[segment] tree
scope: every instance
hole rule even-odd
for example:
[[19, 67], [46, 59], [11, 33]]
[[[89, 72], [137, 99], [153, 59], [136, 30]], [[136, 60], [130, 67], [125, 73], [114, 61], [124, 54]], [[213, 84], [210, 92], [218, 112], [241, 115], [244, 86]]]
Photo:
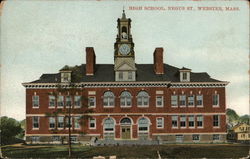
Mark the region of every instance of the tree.
[[[82, 92], [82, 89], [75, 87], [76, 86], [72, 83], [68, 83], [68, 85], [66, 85], [58, 84], [54, 92], [53, 92], [49, 94], [55, 96], [55, 99], [57, 99], [59, 93], [66, 95], [71, 98], [70, 104], [67, 103], [67, 99], [66, 101], [65, 108], [63, 109], [57, 109], [51, 113], [47, 112], [46, 115], [46, 117], [54, 117], [56, 118], [61, 115], [64, 115], [66, 119], [66, 123], [63, 127], [68, 128], [68, 141], [69, 157], [71, 157], [72, 152], [71, 143], [72, 123], [71, 125], [73, 117], [72, 114], [74, 114], [74, 110], [71, 108], [75, 106], [74, 98], [76, 92]], [[84, 98], [82, 95], [80, 100], [83, 109], [78, 110], [77, 114], [88, 114], [93, 112], [91, 108], [90, 110], [86, 104], [87, 98]], [[86, 120], [90, 117], [87, 115], [83, 115], [81, 116], [80, 117], [79, 124], [82, 125], [83, 128], [86, 122]], [[56, 124], [55, 129], [54, 129], [51, 130], [52, 133], [56, 133], [59, 131]], [[84, 134], [84, 132], [80, 132], [78, 133]], [[63, 144], [63, 139], [62, 142]]]
[[1, 122], [0, 126], [1, 134], [1, 145], [11, 144], [16, 142], [16, 138], [15, 138], [18, 134], [22, 132], [21, 124], [16, 120], [12, 118], [9, 118], [5, 116], [4, 116], [2, 117], [1, 118]]

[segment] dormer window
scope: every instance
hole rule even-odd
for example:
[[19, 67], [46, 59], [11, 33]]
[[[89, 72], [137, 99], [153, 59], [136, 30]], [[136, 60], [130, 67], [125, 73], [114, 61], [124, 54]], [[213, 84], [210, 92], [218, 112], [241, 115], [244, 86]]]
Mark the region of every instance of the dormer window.
[[66, 73], [66, 72], [62, 73], [61, 74], [61, 82], [70, 82], [71, 80], [71, 73], [69, 72]]
[[180, 74], [180, 82], [190, 82], [190, 74], [191, 70], [187, 68], [183, 68], [185, 67], [182, 68], [179, 70]]

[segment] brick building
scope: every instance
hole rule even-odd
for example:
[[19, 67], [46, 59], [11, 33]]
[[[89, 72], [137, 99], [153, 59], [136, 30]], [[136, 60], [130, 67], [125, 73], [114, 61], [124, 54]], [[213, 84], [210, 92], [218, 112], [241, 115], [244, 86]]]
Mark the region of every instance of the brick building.
[[[69, 121], [63, 113], [58, 113], [57, 116], [49, 116], [45, 114], [67, 110], [71, 110], [71, 132], [73, 141], [89, 141], [94, 139], [101, 143], [109, 142], [113, 143], [117, 142], [152, 143], [167, 143], [184, 142], [188, 143], [199, 142], [224, 142], [226, 139], [226, 113], [225, 88], [228, 82], [216, 80], [212, 78], [206, 73], [195, 73], [186, 67], [179, 68], [163, 63], [163, 48], [156, 48], [153, 54], [154, 60], [154, 64], [136, 64], [133, 39], [131, 33], [131, 19], [127, 18], [123, 11], [122, 17], [117, 19], [117, 24], [118, 32], [114, 46], [114, 64], [96, 64], [94, 48], [90, 47], [86, 47], [86, 64], [72, 67], [66, 66], [61, 69], [59, 73], [51, 74], [43, 74], [38, 80], [22, 84], [26, 89], [26, 138], [27, 142], [57, 142], [67, 135], [68, 129], [66, 126]], [[68, 91], [59, 91], [58, 86], [62, 87]], [[82, 116], [89, 117], [81, 123]]]

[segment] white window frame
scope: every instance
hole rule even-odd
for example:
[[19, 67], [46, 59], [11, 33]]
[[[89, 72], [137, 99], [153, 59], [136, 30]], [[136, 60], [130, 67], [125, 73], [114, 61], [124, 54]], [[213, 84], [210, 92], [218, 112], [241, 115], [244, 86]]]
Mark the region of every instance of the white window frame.
[[[40, 117], [37, 116], [33, 116], [32, 119], [32, 129], [34, 130], [38, 130], [40, 126]], [[37, 124], [37, 127], [33, 125], [36, 124]], [[36, 119], [35, 120], [35, 118], [36, 118]], [[36, 122], [36, 120], [37, 120], [37, 121]]]
[[[190, 129], [195, 128], [195, 116], [193, 115], [189, 115], [188, 118], [188, 128], [192, 128]], [[189, 122], [193, 122], [193, 126], [191, 126], [190, 127]], [[191, 119], [192, 119], [192, 120], [191, 121]]]
[[[202, 137], [198, 134], [193, 134], [192, 137], [192, 141], [195, 142], [199, 142], [200, 141], [200, 137]], [[198, 136], [198, 139], [194, 138]]]
[[[150, 98], [149, 94], [145, 91], [141, 91], [140, 91], [137, 96], [137, 107], [149, 107], [149, 98]], [[146, 95], [141, 95], [140, 96], [140, 92], [142, 94], [144, 92], [145, 92]], [[141, 100], [142, 105], [139, 105], [139, 100]], [[147, 102], [147, 104], [144, 103]]]
[[[142, 117], [139, 119], [138, 120], [138, 133], [149, 133], [150, 121], [148, 118]], [[139, 123], [142, 118], [143, 120], [143, 118], [147, 120], [148, 124], [147, 126], [147, 130], [140, 130], [140, 126]]]
[[[213, 126], [215, 128], [220, 128], [220, 115], [213, 115]], [[218, 120], [216, 121], [214, 119], [215, 116], [219, 117], [218, 118]], [[216, 123], [214, 122], [218, 123], [218, 125], [214, 125]]]
[[[76, 95], [75, 97], [74, 95], [74, 108], [80, 108], [81, 106], [81, 96], [80, 95]], [[75, 103], [78, 103], [78, 98], [80, 100], [79, 103], [79, 105]]]
[[[164, 97], [162, 96], [156, 96], [156, 107], [163, 107], [164, 105]], [[160, 103], [161, 101], [161, 105], [158, 105], [158, 99], [161, 99]]]
[[[49, 129], [55, 129], [56, 127], [56, 121], [55, 117], [49, 117]], [[51, 124], [54, 124], [54, 127], [51, 127]]]
[[[110, 118], [105, 118], [105, 120], [103, 122], [103, 129], [104, 133], [115, 133], [115, 129], [116, 121], [112, 118], [108, 117]], [[108, 119], [114, 120], [113, 121], [114, 126], [113, 124], [113, 130], [109, 131], [111, 130], [106, 131], [108, 130], [104, 130], [106, 129], [105, 126], [105, 121]]]
[[[186, 95], [179, 95], [179, 106], [182, 107], [186, 107], [187, 103], [186, 102]], [[182, 102], [184, 101], [184, 105]], [[184, 99], [185, 100], [183, 100], [183, 99]]]
[[[188, 107], [194, 107], [195, 105], [195, 95], [189, 95], [187, 98], [187, 103]], [[191, 106], [190, 102], [191, 103], [190, 101], [194, 102], [193, 103]], [[192, 97], [192, 101], [191, 99]]]
[[[171, 95], [171, 107], [176, 108], [178, 107], [178, 95]], [[172, 99], [175, 98], [177, 99]]]
[[[212, 97], [212, 103], [213, 107], [219, 107], [219, 102], [220, 104], [219, 99], [219, 94], [213, 94]], [[215, 101], [214, 101], [216, 98], [217, 103], [215, 105]]]
[[[64, 96], [60, 95], [58, 95], [57, 100], [57, 108], [64, 108], [65, 103], [64, 102]], [[58, 104], [61, 102], [62, 102], [62, 105], [62, 106]], [[62, 98], [62, 101], [61, 100]]]
[[[70, 95], [66, 95], [68, 96], [65, 96], [65, 104], [66, 108], [70, 108], [71, 107], [72, 109], [72, 97]], [[67, 104], [70, 102], [70, 105]], [[69, 99], [71, 100], [68, 100]]]
[[[89, 129], [96, 129], [96, 118], [89, 118]], [[94, 127], [91, 127], [91, 124], [94, 124]], [[95, 121], [93, 123], [90, 121]]]
[[[187, 128], [187, 116], [185, 115], [181, 115], [180, 117], [180, 128], [182, 129]], [[185, 126], [182, 126], [181, 123], [184, 122], [185, 122]], [[183, 120], [184, 119], [186, 120]]]
[[[203, 95], [200, 94], [196, 96], [196, 106], [199, 107], [203, 107], [204, 103], [203, 104], [204, 98], [203, 100]], [[201, 106], [200, 103], [198, 106], [198, 98], [201, 97], [201, 104], [202, 102]]]
[[[162, 117], [157, 117], [156, 120], [156, 128], [159, 129], [163, 129], [164, 127], [164, 118]], [[159, 121], [160, 120], [162, 121]], [[161, 123], [160, 124], [160, 122], [161, 122]]]
[[119, 73], [118, 71], [118, 78], [119, 80], [123, 80], [124, 76], [124, 72], [120, 71]]
[[[80, 129], [81, 127], [80, 122], [79, 124], [80, 116], [75, 116], [73, 117], [74, 121], [74, 125], [73, 123], [74, 127], [74, 129]], [[77, 125], [79, 126], [76, 126]]]
[[33, 95], [32, 98], [32, 108], [38, 109], [40, 105], [39, 98], [39, 96], [37, 95]]
[[[64, 129], [65, 125], [64, 121], [64, 117], [62, 116], [58, 116], [57, 119], [57, 128], [60, 129]], [[59, 127], [59, 124], [62, 123], [62, 127]], [[62, 119], [62, 122], [60, 122], [60, 119]]]
[[[179, 126], [178, 122], [179, 120], [177, 115], [172, 115], [171, 118], [171, 127], [174, 129], [178, 129], [178, 124]], [[177, 122], [176, 123], [176, 126], [173, 126], [173, 121]], [[176, 119], [175, 120], [175, 118], [176, 118]]]
[[[111, 108], [115, 106], [115, 96], [113, 92], [109, 91], [105, 92], [104, 92], [103, 99], [103, 106], [104, 108], [108, 108], [111, 107]], [[109, 92], [113, 95], [111, 96], [105, 96], [105, 93], [106, 93]], [[105, 100], [107, 100], [107, 105], [105, 105]], [[111, 105], [112, 100], [113, 100], [113, 104]]]
[[[204, 128], [204, 116], [202, 115], [197, 115], [196, 118], [196, 122], [197, 128]], [[202, 126], [199, 126], [198, 122], [201, 122], [202, 124]], [[200, 119], [201, 119], [201, 120], [200, 121]]]
[[[55, 108], [56, 104], [56, 99], [54, 95], [49, 95], [49, 108]], [[51, 103], [54, 103], [52, 106]]]
[[69, 129], [68, 124], [68, 118], [70, 118], [70, 127], [72, 130], [73, 126], [73, 117], [71, 116], [66, 116], [65, 115], [64, 120], [65, 125], [64, 125], [66, 129]]
[[[89, 108], [95, 108], [96, 106], [96, 97], [94, 96], [89, 96], [88, 99], [88, 104]], [[91, 103], [92, 102], [95, 104], [91, 105]], [[90, 100], [93, 99], [93, 101]]]
[[[128, 71], [128, 80], [132, 80], [133, 78], [133, 72], [132, 71]], [[130, 79], [130, 77], [131, 77], [131, 78]]]
[[[123, 91], [121, 94], [120, 99], [120, 106], [123, 107], [132, 107], [132, 97], [131, 93], [127, 91]], [[123, 94], [124, 92], [129, 93], [129, 95], [125, 95]], [[123, 106], [122, 101], [123, 99], [125, 104]], [[128, 101], [130, 100], [130, 105], [128, 105]]]

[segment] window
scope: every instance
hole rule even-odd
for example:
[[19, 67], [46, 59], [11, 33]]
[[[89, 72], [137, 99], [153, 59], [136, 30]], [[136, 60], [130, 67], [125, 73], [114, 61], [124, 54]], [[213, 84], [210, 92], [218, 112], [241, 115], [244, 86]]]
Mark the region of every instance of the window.
[[194, 95], [190, 95], [189, 97], [188, 95], [188, 106], [194, 106]]
[[94, 97], [89, 97], [88, 99], [88, 103], [89, 107], [96, 107], [96, 98]]
[[81, 107], [81, 96], [74, 96], [74, 106], [77, 107]]
[[94, 118], [90, 118], [89, 121], [89, 128], [91, 129], [95, 129], [96, 127], [96, 119]]
[[61, 141], [61, 137], [59, 136], [52, 136], [52, 141]]
[[67, 117], [69, 116], [65, 117], [65, 127], [67, 128], [71, 127], [69, 128], [72, 128], [72, 117]]
[[147, 119], [143, 117], [141, 118], [140, 118], [138, 122], [139, 132], [148, 132], [149, 123], [148, 119]]
[[219, 115], [213, 115], [213, 126], [215, 127], [219, 127], [220, 123]]
[[171, 106], [173, 107], [177, 107], [178, 105], [178, 96], [176, 95], [172, 95], [171, 98]]
[[120, 101], [120, 105], [123, 107], [127, 107], [125, 106], [130, 107], [132, 105], [131, 98], [132, 98], [130, 92], [126, 91], [123, 91], [121, 94]]
[[49, 117], [49, 127], [50, 129], [54, 129], [56, 126], [56, 122], [54, 117]]
[[80, 117], [78, 116], [74, 116], [74, 128], [76, 129], [80, 129]]
[[183, 72], [183, 81], [187, 80], [187, 72]]
[[38, 108], [39, 106], [39, 96], [35, 95], [33, 96], [32, 97], [32, 105], [34, 108]]
[[133, 79], [132, 76], [133, 78], [132, 74], [133, 76], [132, 72], [128, 72], [128, 79], [131, 80]]
[[61, 115], [59, 118], [58, 116], [58, 128], [64, 128], [64, 119]]
[[58, 95], [57, 103], [57, 107], [63, 107], [64, 105], [64, 97], [60, 95], [59, 97]]
[[40, 140], [40, 136], [31, 136], [31, 141], [34, 142], [39, 142]]
[[178, 116], [172, 116], [172, 128], [178, 128]]
[[213, 140], [220, 140], [220, 135], [218, 134], [213, 134]]
[[176, 135], [176, 142], [179, 143], [183, 142], [183, 135]]
[[71, 74], [69, 73], [62, 73], [61, 78], [62, 82], [70, 82], [70, 78]]
[[50, 95], [49, 98], [49, 107], [55, 107], [55, 96]]
[[164, 118], [162, 117], [158, 118], [157, 118], [156, 122], [157, 128], [164, 128]]
[[147, 107], [149, 104], [149, 96], [147, 92], [145, 91], [141, 91], [138, 93], [137, 100], [137, 105], [140, 107]]
[[186, 116], [182, 116], [184, 115], [180, 116], [180, 126], [181, 128], [185, 128], [186, 126]]
[[197, 127], [203, 127], [203, 116], [202, 115], [198, 115], [197, 118]]
[[103, 103], [105, 107], [114, 106], [114, 94], [110, 91], [108, 91], [104, 93], [103, 102]]
[[119, 75], [119, 80], [122, 80], [123, 78], [123, 72], [119, 72], [118, 77]]
[[193, 116], [189, 116], [188, 119], [188, 124], [189, 128], [193, 128], [194, 126], [194, 116], [192, 115]]
[[213, 106], [219, 106], [219, 94], [214, 94], [212, 99], [213, 101]]
[[203, 106], [203, 95], [197, 95], [196, 98], [197, 102], [197, 106]]
[[121, 125], [131, 125], [132, 122], [131, 121], [129, 118], [123, 118], [120, 122]]
[[163, 107], [163, 98], [164, 100], [163, 96], [157, 96], [156, 99], [156, 107]]
[[66, 107], [71, 107], [72, 103], [72, 101], [71, 96], [66, 96]]
[[38, 129], [39, 127], [39, 117], [35, 116], [32, 118], [33, 123], [33, 127], [34, 129]]
[[111, 118], [107, 118], [106, 120], [105, 118], [104, 125], [104, 131], [107, 132], [114, 132], [114, 128], [115, 124], [114, 120]]
[[186, 95], [180, 95], [180, 99], [179, 97], [180, 102], [180, 106], [186, 106]]
[[77, 142], [77, 136], [71, 136], [70, 138], [71, 142], [74, 142], [72, 143]]
[[193, 142], [194, 141], [199, 141], [200, 139], [200, 135], [196, 134], [194, 135], [192, 135]]

